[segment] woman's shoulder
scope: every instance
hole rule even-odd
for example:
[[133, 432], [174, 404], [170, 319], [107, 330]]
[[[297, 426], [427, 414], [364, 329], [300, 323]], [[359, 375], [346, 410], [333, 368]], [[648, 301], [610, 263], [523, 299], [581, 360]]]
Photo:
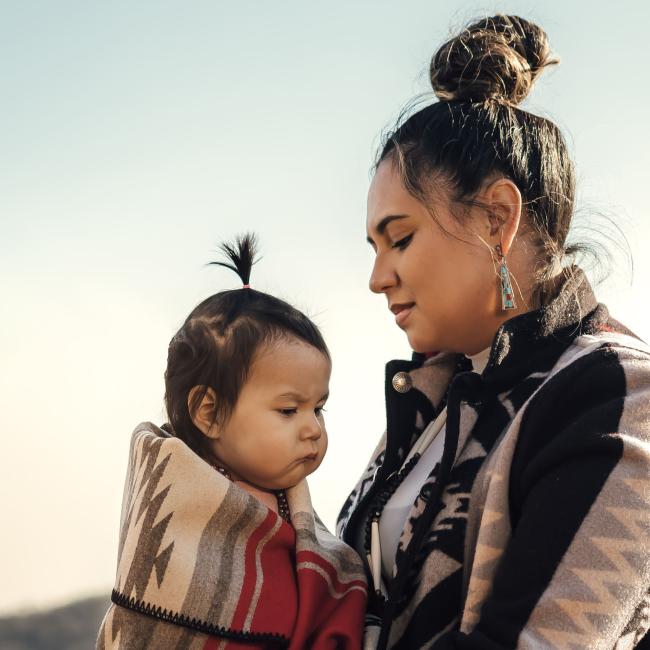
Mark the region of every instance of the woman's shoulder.
[[585, 457], [596, 454], [621, 458], [628, 446], [647, 445], [650, 441], [650, 346], [629, 332], [614, 328], [604, 328], [597, 332], [578, 336], [560, 357], [525, 408], [517, 431], [518, 439], [513, 465], [515, 475], [520, 474], [530, 465], [541, 469], [572, 458]]
[[[574, 387], [576, 383], [588, 386], [605, 381], [607, 387], [625, 394], [637, 390], [650, 391], [650, 346], [623, 326], [615, 321], [610, 320], [600, 327], [597, 331], [578, 335], [559, 358], [548, 376], [557, 385], [570, 383]], [[614, 382], [619, 379], [618, 388]]]
[[[650, 406], [650, 346], [638, 337], [615, 321], [609, 320], [596, 330], [577, 335], [557, 360], [530, 401], [527, 417], [529, 421], [534, 419], [533, 413], [539, 416], [543, 409], [559, 423], [564, 416], [574, 418], [581, 412], [604, 410], [608, 404], [621, 411], [621, 417], [631, 401], [637, 400], [641, 395]], [[644, 416], [650, 419], [650, 407]]]

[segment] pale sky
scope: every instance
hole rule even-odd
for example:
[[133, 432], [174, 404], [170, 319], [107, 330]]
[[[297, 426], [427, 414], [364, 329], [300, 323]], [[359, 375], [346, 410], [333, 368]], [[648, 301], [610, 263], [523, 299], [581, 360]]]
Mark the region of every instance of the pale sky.
[[334, 368], [327, 416], [331, 447], [324, 463], [310, 481], [314, 506], [330, 526], [384, 428], [383, 365], [388, 359], [411, 355], [382, 298], [367, 291], [372, 255], [364, 237], [365, 203], [371, 163], [379, 136], [411, 97], [427, 90], [428, 59], [449, 33], [470, 19], [499, 11], [517, 13], [544, 26], [562, 65], [543, 75], [526, 106], [557, 121], [570, 142], [579, 174], [579, 219], [590, 238], [603, 232], [601, 213], [611, 216], [629, 239], [635, 264], [633, 277], [620, 254], [599, 293], [614, 315], [646, 339], [650, 338], [648, 189], [650, 146], [647, 35], [650, 13], [646, 2], [551, 2], [459, 3], [454, 1], [276, 2], [68, 1], [0, 1], [0, 64], [2, 140], [0, 144], [0, 389], [2, 413], [0, 472], [3, 523], [0, 541], [0, 614], [25, 607], [44, 606], [111, 589], [115, 569], [120, 506], [131, 430], [141, 421], [163, 422], [163, 376], [168, 341], [194, 305], [211, 293], [238, 285], [230, 272], [207, 266], [219, 241], [247, 229], [259, 232], [264, 258], [254, 269], [252, 285], [287, 299], [313, 317], [321, 327], [333, 354]]

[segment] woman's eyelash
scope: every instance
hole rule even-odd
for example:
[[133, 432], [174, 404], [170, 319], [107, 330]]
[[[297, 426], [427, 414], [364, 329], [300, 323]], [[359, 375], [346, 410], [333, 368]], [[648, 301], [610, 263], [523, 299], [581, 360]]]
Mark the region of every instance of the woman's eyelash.
[[411, 241], [413, 237], [413, 233], [397, 241], [392, 244], [392, 248], [398, 249], [402, 250], [408, 246]]

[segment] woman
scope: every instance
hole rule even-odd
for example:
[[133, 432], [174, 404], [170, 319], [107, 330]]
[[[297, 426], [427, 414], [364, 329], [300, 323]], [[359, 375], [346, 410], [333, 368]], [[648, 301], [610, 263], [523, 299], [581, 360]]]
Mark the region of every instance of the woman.
[[649, 627], [650, 543], [650, 349], [598, 304], [583, 272], [570, 262], [573, 251], [566, 243], [574, 202], [574, 170], [563, 138], [554, 123], [518, 108], [540, 72], [552, 63], [545, 33], [537, 26], [515, 16], [497, 16], [474, 23], [439, 49], [431, 62], [431, 82], [439, 101], [412, 114], [385, 140], [368, 196], [367, 237], [376, 254], [369, 288], [386, 296], [389, 308], [415, 352], [411, 361], [389, 361], [386, 375], [387, 431], [339, 517], [339, 534], [368, 560], [367, 571], [376, 594], [369, 605], [366, 645], [381, 648], [633, 648], [641, 642]]

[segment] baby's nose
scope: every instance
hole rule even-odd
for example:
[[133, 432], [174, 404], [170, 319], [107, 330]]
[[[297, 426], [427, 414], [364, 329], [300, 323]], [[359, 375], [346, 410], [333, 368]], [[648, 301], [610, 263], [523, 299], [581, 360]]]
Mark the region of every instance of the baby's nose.
[[305, 424], [302, 429], [302, 434], [304, 438], [309, 439], [314, 439], [316, 440], [321, 437], [322, 433], [322, 428], [321, 424], [316, 416], [314, 414]]

